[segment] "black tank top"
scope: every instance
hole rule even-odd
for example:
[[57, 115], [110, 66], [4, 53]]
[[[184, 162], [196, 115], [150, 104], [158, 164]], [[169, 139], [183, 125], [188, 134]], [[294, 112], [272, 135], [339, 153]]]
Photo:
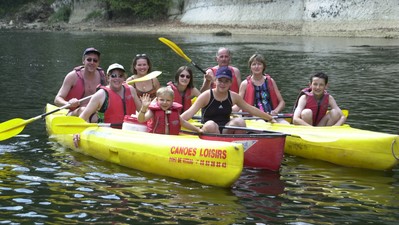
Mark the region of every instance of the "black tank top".
[[202, 109], [202, 121], [200, 122], [204, 123], [208, 121], [209, 120], [211, 120], [218, 124], [219, 126], [223, 126], [230, 121], [230, 115], [232, 111], [232, 102], [230, 94], [230, 91], [228, 91], [228, 98], [222, 101], [222, 102], [215, 100], [213, 93], [213, 91], [211, 88], [210, 93], [210, 100], [208, 104], [203, 108]]

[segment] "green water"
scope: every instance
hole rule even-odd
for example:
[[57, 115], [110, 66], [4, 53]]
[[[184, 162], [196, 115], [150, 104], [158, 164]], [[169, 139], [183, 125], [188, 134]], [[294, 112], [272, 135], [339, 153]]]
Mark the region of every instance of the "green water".
[[[399, 180], [399, 169], [383, 172], [340, 167], [324, 162], [303, 159], [286, 155], [279, 173], [246, 169], [231, 189], [223, 189], [144, 173], [97, 160], [62, 148], [48, 139], [43, 121], [37, 121], [28, 125], [20, 135], [0, 143], [0, 223], [10, 224], [270, 224], [396, 224], [399, 218]], [[323, 71], [330, 75], [330, 91], [340, 106], [350, 110], [348, 123], [354, 127], [389, 133], [399, 133], [397, 87], [399, 40], [391, 39], [367, 39], [296, 37], [270, 37], [249, 35], [222, 37], [203, 35], [171, 35], [166, 37], [177, 43], [192, 60], [204, 68], [214, 65], [214, 56], [219, 46], [227, 46], [233, 51], [233, 64], [241, 70], [243, 77], [248, 74], [247, 61], [250, 55], [256, 52], [264, 54], [267, 60], [267, 71], [276, 81], [287, 103], [286, 113], [290, 111], [299, 90], [307, 84], [309, 75], [316, 71]], [[65, 75], [75, 66], [80, 64], [82, 51], [87, 47], [94, 46], [102, 52], [101, 66], [105, 68], [115, 61], [129, 68], [133, 57], [139, 53], [145, 53], [151, 57], [155, 70], [164, 71], [159, 80], [164, 84], [172, 79], [177, 68], [188, 63], [159, 41], [157, 35], [84, 33], [50, 33], [0, 30], [1, 49], [0, 54], [1, 87], [0, 122], [19, 117], [26, 119], [42, 114], [45, 103], [52, 102]], [[197, 87], [202, 81], [202, 75], [194, 68]]]

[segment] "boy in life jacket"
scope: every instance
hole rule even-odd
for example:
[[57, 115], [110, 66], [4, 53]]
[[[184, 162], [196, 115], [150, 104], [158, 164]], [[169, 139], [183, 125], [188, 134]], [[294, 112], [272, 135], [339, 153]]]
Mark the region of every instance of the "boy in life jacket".
[[296, 106], [294, 112], [293, 118], [293, 122], [295, 125], [316, 126], [339, 126], [345, 123], [346, 119], [341, 110], [338, 106], [334, 98], [326, 92], [328, 81], [328, 76], [321, 72], [315, 74], [310, 77], [309, 87], [302, 90], [297, 100]]
[[156, 97], [155, 101], [151, 101], [149, 94], [145, 94], [139, 98], [142, 100], [142, 106], [138, 115], [138, 120], [140, 123], [147, 122], [147, 131], [150, 133], [167, 134], [174, 135], [178, 135], [180, 131], [180, 127], [182, 126], [187, 129], [194, 131], [198, 133], [202, 133], [201, 129], [191, 124], [187, 121], [181, 118], [180, 113], [181, 107], [182, 107], [179, 103], [173, 102], [174, 96], [173, 90], [169, 87], [162, 87], [157, 90]]

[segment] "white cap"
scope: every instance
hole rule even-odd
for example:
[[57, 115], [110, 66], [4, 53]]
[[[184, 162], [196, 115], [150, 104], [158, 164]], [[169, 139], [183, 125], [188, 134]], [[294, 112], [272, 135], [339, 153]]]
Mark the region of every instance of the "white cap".
[[115, 64], [111, 64], [108, 68], [107, 70], [107, 74], [112, 70], [117, 69], [124, 70], [122, 71], [126, 72], [123, 66], [117, 63], [113, 63]]

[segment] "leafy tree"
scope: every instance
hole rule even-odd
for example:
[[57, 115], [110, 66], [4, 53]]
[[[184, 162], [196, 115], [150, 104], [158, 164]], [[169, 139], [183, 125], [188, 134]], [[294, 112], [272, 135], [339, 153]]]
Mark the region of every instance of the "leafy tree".
[[106, 2], [108, 7], [110, 20], [114, 17], [122, 18], [127, 17], [145, 20], [146, 19], [164, 19], [167, 15], [168, 8], [170, 4], [170, 0], [101, 0]]

